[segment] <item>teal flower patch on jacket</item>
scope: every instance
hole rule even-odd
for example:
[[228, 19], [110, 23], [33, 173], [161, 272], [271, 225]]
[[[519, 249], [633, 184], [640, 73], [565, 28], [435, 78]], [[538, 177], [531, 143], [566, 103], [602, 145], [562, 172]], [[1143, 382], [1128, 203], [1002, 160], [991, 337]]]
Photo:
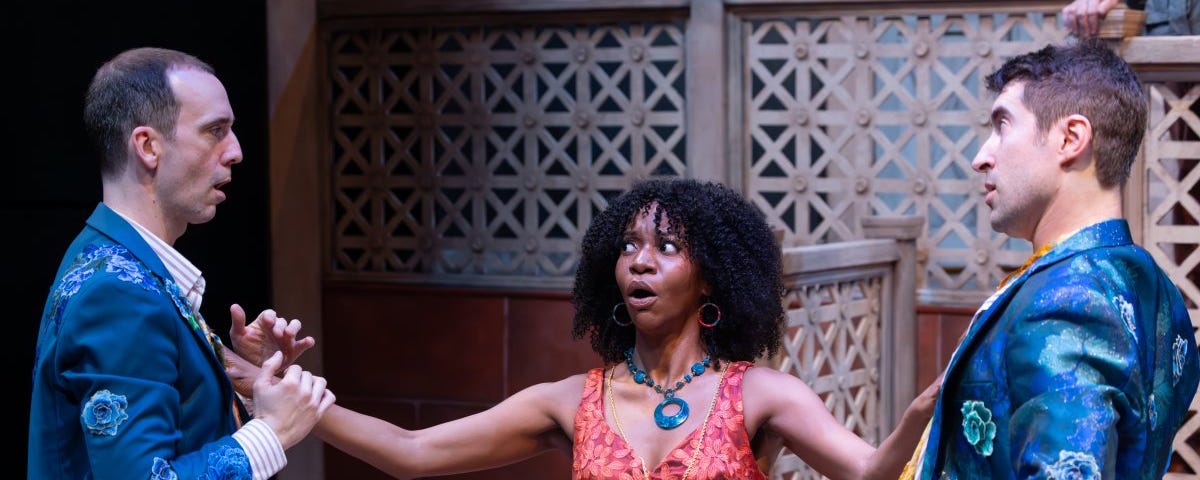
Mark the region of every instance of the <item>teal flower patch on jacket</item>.
[[100, 390], [93, 394], [89, 401], [84, 405], [81, 417], [90, 434], [101, 436], [115, 436], [118, 428], [128, 417], [126, 410], [128, 404], [125, 396], [112, 394], [109, 390]]
[[1048, 466], [1047, 478], [1057, 480], [1088, 480], [1101, 478], [1099, 466], [1093, 456], [1087, 453], [1070, 451], [1060, 451], [1058, 461]]
[[178, 476], [169, 463], [165, 459], [158, 457], [154, 457], [151, 475], [151, 480], [178, 480]]
[[224, 444], [216, 451], [209, 454], [207, 460], [208, 465], [206, 474], [202, 478], [206, 480], [248, 480], [252, 478], [249, 460], [244, 451]]
[[976, 452], [985, 457], [990, 456], [993, 452], [993, 441], [996, 434], [996, 426], [992, 419], [992, 412], [980, 401], [968, 400], [963, 403], [961, 410], [963, 417], [963, 433], [968, 442], [975, 448]]

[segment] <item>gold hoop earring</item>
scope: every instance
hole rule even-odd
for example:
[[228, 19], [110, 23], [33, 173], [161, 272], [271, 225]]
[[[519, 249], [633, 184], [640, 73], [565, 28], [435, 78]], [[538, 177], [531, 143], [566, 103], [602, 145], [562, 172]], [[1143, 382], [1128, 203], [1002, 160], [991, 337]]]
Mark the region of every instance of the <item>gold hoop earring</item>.
[[[699, 315], [698, 322], [702, 327], [709, 328], [714, 328], [721, 320], [721, 310], [719, 306], [711, 302], [707, 302], [701, 306], [699, 310]], [[716, 319], [709, 323], [705, 323], [705, 310], [710, 307], [716, 310]]]
[[624, 327], [629, 326], [633, 324], [633, 320], [631, 317], [628, 322], [624, 323], [619, 322], [616, 315], [619, 308], [626, 306], [624, 303], [617, 303], [613, 308], [610, 314], [610, 320], [615, 324], [619, 326]]

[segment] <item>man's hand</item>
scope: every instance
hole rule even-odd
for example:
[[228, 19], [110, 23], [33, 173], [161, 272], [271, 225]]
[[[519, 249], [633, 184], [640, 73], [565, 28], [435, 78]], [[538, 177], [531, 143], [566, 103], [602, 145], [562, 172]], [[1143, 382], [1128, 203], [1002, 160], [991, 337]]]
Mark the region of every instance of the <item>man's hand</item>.
[[334, 394], [326, 389], [326, 380], [294, 365], [287, 367], [282, 379], [276, 378], [275, 373], [282, 367], [282, 353], [276, 352], [265, 361], [253, 384], [253, 396], [256, 406], [255, 416], [265, 421], [277, 435], [284, 449], [290, 448], [305, 437], [335, 400]]
[[300, 321], [293, 318], [290, 322], [277, 316], [274, 310], [269, 309], [262, 311], [253, 322], [247, 325], [245, 312], [237, 303], [230, 306], [231, 320], [230, 337], [233, 349], [245, 360], [255, 365], [261, 365], [263, 361], [277, 351], [284, 353], [283, 366], [291, 365], [305, 351], [315, 345], [315, 340], [311, 336], [296, 340], [301, 327]]
[[1099, 33], [1100, 25], [1105, 16], [1118, 4], [1120, 0], [1075, 0], [1062, 9], [1061, 15], [1066, 28], [1079, 37], [1093, 37]]

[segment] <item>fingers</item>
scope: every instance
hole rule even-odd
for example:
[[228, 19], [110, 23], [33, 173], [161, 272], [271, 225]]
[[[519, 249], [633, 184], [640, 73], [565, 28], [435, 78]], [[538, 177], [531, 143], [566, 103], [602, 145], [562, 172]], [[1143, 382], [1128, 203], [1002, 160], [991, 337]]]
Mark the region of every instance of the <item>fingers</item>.
[[258, 316], [255, 321], [258, 322], [262, 322], [262, 325], [273, 326], [278, 320], [277, 313], [272, 309], [264, 309]]
[[255, 383], [257, 384], [270, 385], [270, 378], [278, 371], [282, 364], [283, 358], [282, 353], [276, 351], [271, 357], [264, 361], [258, 374]]
[[300, 321], [296, 319], [291, 320], [290, 322], [283, 318], [277, 318], [272, 325], [272, 332], [276, 338], [285, 338], [290, 337], [294, 338], [298, 333], [302, 326]]
[[324, 390], [323, 395], [317, 409], [318, 415], [322, 415], [336, 402], [336, 398], [333, 392], [329, 390]]
[[285, 333], [290, 336], [295, 337], [301, 329], [301, 324], [299, 320], [294, 319], [290, 321], [285, 329]]
[[1101, 11], [1099, 6], [1096, 1], [1092, 0], [1088, 2], [1087, 8], [1082, 18], [1083, 28], [1088, 36], [1094, 36], [1098, 34], [1100, 22], [1103, 18], [1105, 12]]
[[244, 310], [237, 303], [230, 305], [231, 323], [231, 327], [230, 334], [231, 338], [235, 338], [245, 333], [245, 321], [246, 319]]
[[1092, 14], [1095, 10], [1094, 0], [1075, 0], [1063, 9], [1061, 13], [1064, 27], [1079, 37], [1093, 35], [1088, 25], [1089, 21], [1088, 16]]

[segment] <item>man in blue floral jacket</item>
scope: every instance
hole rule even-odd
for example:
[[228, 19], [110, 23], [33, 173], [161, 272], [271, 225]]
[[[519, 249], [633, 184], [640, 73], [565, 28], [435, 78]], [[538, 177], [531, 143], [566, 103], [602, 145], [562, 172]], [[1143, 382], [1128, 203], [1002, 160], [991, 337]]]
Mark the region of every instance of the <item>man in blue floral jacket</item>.
[[1169, 466], [1173, 439], [1187, 413], [1200, 377], [1192, 323], [1179, 292], [1147, 251], [1132, 243], [1129, 227], [1122, 218], [1121, 192], [1145, 130], [1148, 101], [1131, 68], [1104, 44], [1085, 40], [1070, 46], [1053, 46], [1011, 59], [987, 79], [988, 88], [999, 93], [992, 107], [992, 133], [972, 163], [985, 176], [984, 189], [993, 229], [1031, 242], [1038, 249], [1024, 267], [1015, 271], [979, 309], [945, 371], [943, 387], [917, 463], [916, 478], [1160, 479]]
[[28, 456], [28, 478], [266, 479], [286, 465], [285, 449], [302, 440], [333, 400], [323, 380], [292, 365], [278, 381], [270, 378], [286, 359], [279, 352], [263, 360], [267, 332], [284, 331], [268, 310], [247, 329], [239, 306], [235, 310], [233, 344], [252, 361], [264, 361], [264, 372], [254, 384], [255, 419], [250, 420], [226, 376], [219, 337], [208, 330], [198, 310], [205, 283], [198, 270], [171, 246], [189, 224], [208, 222], [225, 196], [220, 188], [231, 180], [231, 167], [242, 160], [240, 145], [232, 130], [234, 118], [225, 90], [208, 65], [182, 52], [144, 47], [122, 53], [99, 69], [88, 90], [84, 120], [100, 151], [103, 200], [63, 257], [41, 320], [34, 368]]

